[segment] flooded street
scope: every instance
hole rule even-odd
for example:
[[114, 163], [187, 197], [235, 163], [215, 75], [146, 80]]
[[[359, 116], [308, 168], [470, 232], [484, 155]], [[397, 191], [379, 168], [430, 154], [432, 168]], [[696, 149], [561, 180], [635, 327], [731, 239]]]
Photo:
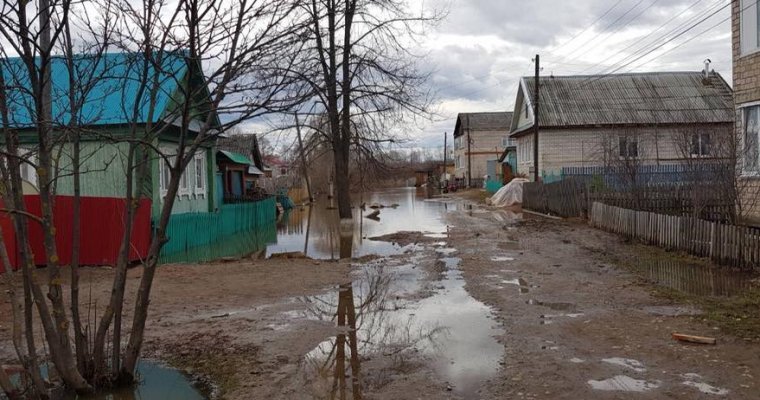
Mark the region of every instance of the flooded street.
[[[398, 368], [406, 359], [424, 357], [440, 379], [446, 382], [447, 390], [469, 399], [478, 399], [481, 384], [496, 374], [501, 358], [501, 346], [495, 338], [504, 333], [490, 308], [467, 293], [456, 255], [458, 249], [447, 247], [448, 227], [445, 221], [448, 212], [463, 208], [461, 202], [425, 199], [419, 190], [406, 188], [369, 193], [367, 204], [384, 206], [378, 219], [361, 218], [367, 213], [360, 210], [355, 219], [351, 253], [353, 257], [376, 256], [381, 258], [362, 264], [355, 264], [354, 280], [329, 293], [294, 299], [303, 309], [282, 313], [285, 320], [297, 318], [336, 322], [336, 335], [321, 343], [305, 356], [304, 371], [308, 385], [316, 398], [333, 398], [337, 392], [349, 398], [361, 398], [360, 372], [363, 359], [388, 358], [384, 369]], [[278, 243], [267, 248], [270, 254], [304, 251], [307, 256], [318, 259], [332, 259], [342, 254], [338, 225], [329, 223], [336, 217], [334, 211], [317, 204], [285, 215], [279, 228]], [[417, 230], [427, 242], [402, 244], [379, 238]], [[420, 265], [423, 260], [430, 261], [432, 256], [434, 270], [429, 275]]]
[[[444, 237], [447, 231], [445, 216], [447, 212], [457, 210], [461, 205], [457, 202], [444, 199], [426, 199], [424, 190], [411, 187], [388, 189], [367, 193], [354, 199], [354, 217], [351, 244], [351, 256], [355, 258], [370, 255], [386, 256], [404, 253], [404, 246], [391, 242], [372, 240], [372, 238], [404, 231], [415, 231], [435, 237]], [[287, 211], [277, 223], [277, 241], [267, 246], [267, 256], [280, 253], [302, 252], [308, 257], [316, 259], [333, 259], [340, 258], [341, 235], [337, 211], [332, 201], [321, 197], [317, 203]], [[376, 219], [366, 217], [376, 210], [380, 212]], [[383, 206], [378, 209], [370, 208], [374, 205]], [[366, 204], [363, 210], [361, 204]]]
[[[706, 262], [635, 243], [577, 222], [547, 219], [515, 210], [489, 208], [465, 193], [430, 200], [411, 187], [365, 194], [366, 213], [379, 210], [379, 220], [366, 218], [358, 201], [352, 230], [343, 233], [327, 200], [286, 213], [264, 236], [244, 235], [206, 256], [222, 255], [222, 262], [163, 264], [157, 273], [145, 342], [145, 358], [161, 362], [142, 366], [141, 387], [108, 394], [106, 399], [400, 399], [404, 400], [535, 399], [757, 399], [760, 370], [760, 341], [756, 275], [716, 268]], [[84, 267], [81, 280], [92, 287], [92, 301], [104, 305], [111, 294], [112, 269]], [[0, 302], [0, 361], [11, 358], [6, 304]], [[714, 338], [716, 345], [697, 345], [673, 340], [673, 333]], [[130, 296], [137, 291], [142, 270], [129, 269], [126, 288]], [[191, 386], [195, 381], [204, 382], [204, 391]], [[258, 250], [252, 253], [245, 243], [254, 243]]]

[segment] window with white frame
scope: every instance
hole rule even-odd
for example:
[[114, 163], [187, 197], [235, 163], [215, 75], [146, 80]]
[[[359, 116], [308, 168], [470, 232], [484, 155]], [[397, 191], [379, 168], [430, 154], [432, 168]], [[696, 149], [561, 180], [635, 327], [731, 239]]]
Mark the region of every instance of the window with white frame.
[[19, 163], [20, 175], [23, 180], [25, 180], [35, 186], [38, 186], [38, 181], [35, 166], [37, 162], [37, 157], [30, 150], [24, 149], [19, 149]]
[[162, 198], [167, 194], [168, 188], [169, 183], [171, 179], [171, 168], [170, 164], [173, 164], [174, 157], [168, 157], [165, 159], [160, 157], [159, 164], [159, 185], [160, 193]]
[[758, 6], [760, 0], [740, 0], [740, 38], [741, 54], [747, 54], [760, 50], [760, 6]]
[[639, 156], [638, 139], [634, 136], [624, 135], [619, 136], [619, 156], [622, 158], [635, 158]]
[[189, 183], [190, 179], [189, 177], [190, 171], [188, 171], [188, 167], [186, 167], [182, 174], [180, 178], [180, 183], [178, 193], [180, 195], [186, 195], [190, 194], [190, 187]]
[[507, 147], [514, 146], [514, 144], [513, 139], [512, 139], [508, 136], [503, 136], [502, 139], [501, 144], [502, 142], [502, 147]]
[[691, 139], [690, 154], [694, 157], [702, 157], [710, 155], [711, 147], [711, 138], [709, 133], [694, 133]]
[[196, 154], [193, 161], [194, 165], [194, 188], [193, 190], [196, 195], [205, 196], [206, 194], [206, 171], [205, 154], [202, 152]]
[[757, 145], [760, 141], [760, 104], [755, 106], [745, 107], [742, 109], [743, 113], [742, 152], [742, 172], [746, 175], [756, 175], [760, 174], [759, 166], [760, 164], [760, 152]]

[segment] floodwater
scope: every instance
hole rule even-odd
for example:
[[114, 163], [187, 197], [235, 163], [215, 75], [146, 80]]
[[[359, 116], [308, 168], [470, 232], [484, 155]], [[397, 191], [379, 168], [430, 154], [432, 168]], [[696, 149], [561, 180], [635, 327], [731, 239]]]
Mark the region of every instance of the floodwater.
[[493, 319], [494, 315], [489, 307], [470, 296], [464, 288], [464, 281], [458, 268], [460, 260], [449, 252], [436, 252], [438, 266], [441, 271], [439, 278], [429, 284], [433, 291], [429, 297], [417, 299], [415, 295], [422, 289], [424, 274], [416, 265], [421, 259], [419, 255], [412, 256], [411, 264], [394, 265], [393, 258], [384, 258], [363, 265], [354, 283], [340, 286], [337, 293], [301, 298], [304, 307], [301, 317], [336, 322], [336, 336], [320, 344], [305, 357], [304, 371], [308, 379], [308, 386], [316, 398], [336, 398], [337, 392], [352, 399], [360, 398], [363, 389], [361, 375], [363, 360], [371, 360], [383, 373], [394, 374], [401, 373], [410, 360], [422, 354], [447, 388], [467, 399], [476, 399], [483, 382], [496, 374], [504, 348], [494, 338], [504, 332]]
[[140, 381], [139, 385], [129, 388], [125, 388], [101, 393], [95, 396], [81, 397], [74, 395], [64, 398], [68, 400], [147, 400], [151, 399], [172, 400], [204, 400], [208, 398], [197, 390], [186, 376], [179, 371], [148, 361], [141, 361], [137, 370]]
[[[321, 198], [311, 206], [298, 207], [285, 213], [277, 223], [277, 243], [270, 244], [267, 249], [267, 257], [279, 253], [301, 252], [309, 257], [317, 259], [341, 259], [341, 240], [351, 240], [351, 257], [361, 257], [367, 255], [378, 255], [383, 256], [399, 254], [411, 248], [384, 241], [369, 240], [372, 238], [401, 231], [416, 231], [424, 233], [429, 237], [445, 237], [447, 226], [443, 219], [444, 212], [458, 209], [461, 203], [437, 199], [427, 199], [424, 190], [411, 187], [377, 190], [353, 198], [353, 233], [341, 236], [338, 214], [333, 201]], [[374, 220], [366, 216], [377, 210], [369, 207], [374, 204], [386, 206], [378, 209], [380, 213]], [[366, 206], [363, 210], [360, 206], [363, 202]]]
[[751, 282], [756, 276], [751, 273], [736, 271], [725, 268], [712, 268], [707, 266], [674, 260], [645, 259], [636, 264], [637, 271], [649, 282], [693, 295], [724, 297], [732, 296], [742, 293], [751, 286]]

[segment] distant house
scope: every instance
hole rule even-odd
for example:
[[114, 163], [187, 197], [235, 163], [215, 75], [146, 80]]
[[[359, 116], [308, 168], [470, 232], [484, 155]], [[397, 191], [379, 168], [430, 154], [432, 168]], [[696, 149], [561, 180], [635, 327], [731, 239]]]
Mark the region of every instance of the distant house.
[[732, 26], [734, 94], [736, 109], [736, 117], [735, 124], [739, 150], [737, 164], [740, 170], [740, 186], [739, 195], [743, 213], [745, 217], [755, 224], [760, 223], [760, 158], [760, 19], [757, 1], [740, 0], [732, 2]]
[[[139, 83], [142, 70], [142, 55], [134, 53], [111, 53], [98, 58], [83, 57], [74, 59], [76, 71], [100, 71], [101, 77], [94, 81], [81, 110], [80, 125], [86, 126], [89, 132], [81, 138], [81, 196], [119, 198], [125, 196], [126, 159], [129, 145], [125, 139], [131, 124], [136, 122], [139, 129], [148, 124], [162, 128], [162, 134], [155, 139], [154, 147], [158, 148], [172, 160], [173, 149], [177, 147], [180, 131], [175, 111], [185, 90], [180, 85], [204, 85], [205, 79], [201, 74], [202, 68], [189, 68], [190, 61], [180, 52], [165, 54], [161, 71], [150, 70], [148, 76], [155, 76], [159, 86], [154, 107], [150, 110], [149, 89], [141, 92]], [[215, 158], [214, 142], [209, 142], [202, 146], [184, 172], [172, 213], [205, 212], [212, 211], [219, 205], [213, 190]], [[2, 69], [10, 104], [10, 127], [19, 131], [23, 151], [28, 152], [32, 162], [36, 161], [36, 138], [34, 120], [30, 115], [30, 99], [24, 90], [14, 89], [24, 86], [29, 77], [19, 58], [2, 59]], [[68, 106], [69, 75], [65, 58], [52, 58], [51, 66], [54, 126], [66, 126], [71, 118]], [[152, 217], [158, 217], [165, 196], [170, 176], [166, 162], [154, 152], [150, 157], [150, 173], [143, 192], [152, 203]], [[59, 148], [60, 155], [56, 194], [73, 195], [72, 161], [72, 146], [63, 141]], [[37, 176], [29, 163], [22, 167], [22, 176], [34, 185]], [[190, 137], [199, 130], [198, 120], [190, 122]], [[197, 76], [190, 76], [192, 69]]]
[[277, 156], [267, 155], [269, 156], [264, 156], [264, 171], [267, 176], [273, 178], [278, 178], [284, 176], [288, 176], [290, 172], [290, 164]]
[[428, 183], [432, 179], [443, 181], [450, 179], [455, 170], [455, 166], [453, 162], [447, 162], [445, 168], [442, 162], [437, 163], [431, 163], [424, 168], [419, 169], [415, 171], [415, 186], [420, 187]]
[[[539, 137], [539, 174], [545, 181], [561, 176], [563, 168], [578, 167], [655, 166], [718, 162], [726, 162], [732, 137], [734, 117], [732, 90], [720, 75], [714, 72], [668, 72], [586, 76], [562, 76], [542, 78], [540, 82]], [[525, 77], [520, 80], [511, 128], [511, 136], [516, 143], [517, 172], [533, 179], [534, 157], [534, 77]]]
[[227, 201], [236, 202], [246, 198], [255, 199], [259, 197], [258, 182], [261, 178], [265, 177], [263, 159], [258, 144], [257, 136], [253, 134], [237, 134], [219, 139], [217, 157], [217, 190], [219, 197]]
[[454, 160], [455, 164], [454, 177], [463, 181], [467, 185], [469, 179], [480, 180], [488, 173], [488, 162], [498, 160], [504, 149], [510, 144], [509, 134], [512, 118], [512, 112], [485, 112], [483, 113], [460, 113], [457, 118], [454, 133]]

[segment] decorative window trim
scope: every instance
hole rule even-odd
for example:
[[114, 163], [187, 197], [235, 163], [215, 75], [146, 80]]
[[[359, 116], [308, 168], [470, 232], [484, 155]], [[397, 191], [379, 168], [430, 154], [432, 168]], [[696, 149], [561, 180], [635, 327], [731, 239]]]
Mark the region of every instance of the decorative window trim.
[[[193, 163], [194, 170], [193, 173], [193, 193], [197, 196], [206, 197], [207, 190], [206, 192], [207, 185], [206, 158], [204, 152], [199, 152], [194, 156]], [[200, 179], [200, 186], [199, 183], [199, 177]]]

